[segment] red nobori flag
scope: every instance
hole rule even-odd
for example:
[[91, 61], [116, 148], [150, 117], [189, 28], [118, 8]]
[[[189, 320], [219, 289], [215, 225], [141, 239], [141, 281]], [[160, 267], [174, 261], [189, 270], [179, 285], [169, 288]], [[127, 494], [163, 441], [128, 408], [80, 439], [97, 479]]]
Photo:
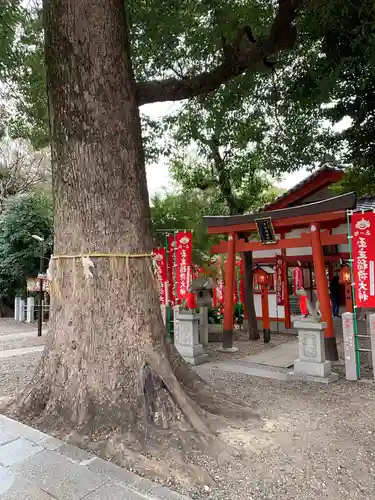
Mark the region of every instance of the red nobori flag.
[[155, 248], [154, 251], [154, 258], [156, 274], [158, 281], [159, 285], [160, 303], [165, 305], [167, 302], [167, 265], [166, 252], [165, 248]]
[[304, 287], [303, 274], [302, 268], [297, 266], [293, 268], [293, 283], [294, 295], [298, 294], [296, 292]]
[[375, 308], [375, 214], [371, 212], [362, 214], [356, 213], [352, 215], [351, 225], [353, 238], [352, 239], [352, 249], [354, 269], [355, 297], [357, 307], [368, 308]]
[[185, 299], [190, 283], [192, 260], [192, 232], [178, 232], [176, 235], [176, 297], [180, 300]]
[[217, 282], [216, 291], [217, 301], [220, 305], [224, 304], [224, 282], [223, 275], [222, 262], [222, 258], [220, 255], [216, 263], [218, 269], [217, 278]]
[[172, 306], [176, 305], [175, 304], [175, 288], [176, 280], [175, 282], [176, 260], [176, 240], [174, 234], [170, 234], [168, 237], [168, 265], [169, 297], [169, 301]]
[[283, 269], [283, 258], [280, 256], [276, 256], [276, 289], [277, 305], [282, 306], [284, 305], [284, 290]]

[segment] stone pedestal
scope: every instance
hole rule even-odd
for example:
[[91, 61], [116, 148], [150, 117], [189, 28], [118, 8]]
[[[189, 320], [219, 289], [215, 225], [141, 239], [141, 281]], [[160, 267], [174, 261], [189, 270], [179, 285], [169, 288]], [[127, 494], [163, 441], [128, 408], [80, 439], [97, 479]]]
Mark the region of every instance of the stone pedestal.
[[24, 299], [21, 299], [19, 305], [19, 320], [20, 322], [24, 322], [25, 320], [25, 306], [26, 304]]
[[307, 320], [299, 320], [294, 322], [294, 327], [298, 329], [299, 343], [299, 357], [294, 364], [294, 375], [300, 375], [304, 378], [308, 379], [309, 377], [318, 378], [326, 378], [330, 377], [333, 380], [337, 380], [337, 374], [331, 374], [331, 362], [326, 360], [325, 355], [324, 330], [327, 325], [323, 322]]
[[20, 320], [20, 306], [21, 298], [19, 297], [15, 297], [14, 302], [14, 320], [17, 322], [21, 321]]
[[208, 357], [199, 341], [199, 315], [194, 312], [180, 311], [175, 310], [174, 341], [175, 347], [183, 358], [188, 362], [195, 365], [208, 361]]
[[34, 310], [35, 302], [34, 297], [28, 297], [27, 300], [26, 320], [27, 323], [32, 323], [34, 320]]
[[355, 337], [354, 328], [354, 318], [353, 314], [349, 312], [344, 312], [342, 316], [343, 335], [344, 347], [345, 367], [346, 379], [349, 380], [354, 381], [358, 379], [357, 365], [356, 352]]
[[208, 307], [204, 306], [202, 306], [201, 308], [200, 306], [199, 317], [199, 338], [200, 342], [204, 347], [208, 346]]

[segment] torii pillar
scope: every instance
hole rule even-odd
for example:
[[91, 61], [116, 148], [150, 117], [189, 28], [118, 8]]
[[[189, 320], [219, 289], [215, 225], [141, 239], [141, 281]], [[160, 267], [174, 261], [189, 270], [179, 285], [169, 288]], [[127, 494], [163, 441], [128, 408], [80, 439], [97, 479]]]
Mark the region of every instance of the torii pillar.
[[320, 308], [323, 322], [327, 324], [324, 335], [326, 359], [330, 361], [338, 361], [338, 354], [335, 335], [334, 328], [327, 276], [326, 277], [325, 261], [321, 242], [320, 223], [314, 223], [310, 225], [311, 243], [315, 273], [315, 277]]
[[229, 352], [235, 352], [239, 349], [233, 346], [233, 333], [234, 311], [234, 298], [235, 276], [235, 270], [236, 254], [235, 249], [236, 233], [231, 233], [228, 237], [227, 259], [225, 271], [224, 311], [223, 341], [223, 345], [219, 349], [220, 351]]

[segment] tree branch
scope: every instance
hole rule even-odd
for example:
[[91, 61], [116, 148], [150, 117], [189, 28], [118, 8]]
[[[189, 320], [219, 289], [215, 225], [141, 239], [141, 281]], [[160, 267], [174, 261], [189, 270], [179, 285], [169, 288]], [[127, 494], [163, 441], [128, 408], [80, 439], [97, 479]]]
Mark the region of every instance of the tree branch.
[[270, 57], [283, 50], [294, 47], [297, 33], [294, 25], [298, 10], [309, 0], [278, 0], [279, 7], [267, 37], [257, 42], [248, 50], [239, 53], [229, 61], [224, 57], [222, 63], [212, 70], [189, 78], [157, 80], [146, 82], [137, 82], [138, 105], [156, 102], [175, 101], [186, 99], [200, 95], [216, 89], [221, 85], [242, 74], [266, 58]]

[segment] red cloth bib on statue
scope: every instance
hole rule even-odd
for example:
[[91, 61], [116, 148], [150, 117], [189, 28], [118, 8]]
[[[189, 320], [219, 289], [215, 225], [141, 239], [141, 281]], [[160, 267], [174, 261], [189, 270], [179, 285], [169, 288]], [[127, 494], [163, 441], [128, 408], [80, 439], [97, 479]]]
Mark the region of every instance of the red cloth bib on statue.
[[195, 309], [196, 307], [196, 297], [195, 293], [189, 292], [186, 295], [186, 304], [189, 309]]
[[299, 298], [300, 310], [302, 315], [306, 316], [309, 314], [307, 306], [307, 296], [300, 296]]

